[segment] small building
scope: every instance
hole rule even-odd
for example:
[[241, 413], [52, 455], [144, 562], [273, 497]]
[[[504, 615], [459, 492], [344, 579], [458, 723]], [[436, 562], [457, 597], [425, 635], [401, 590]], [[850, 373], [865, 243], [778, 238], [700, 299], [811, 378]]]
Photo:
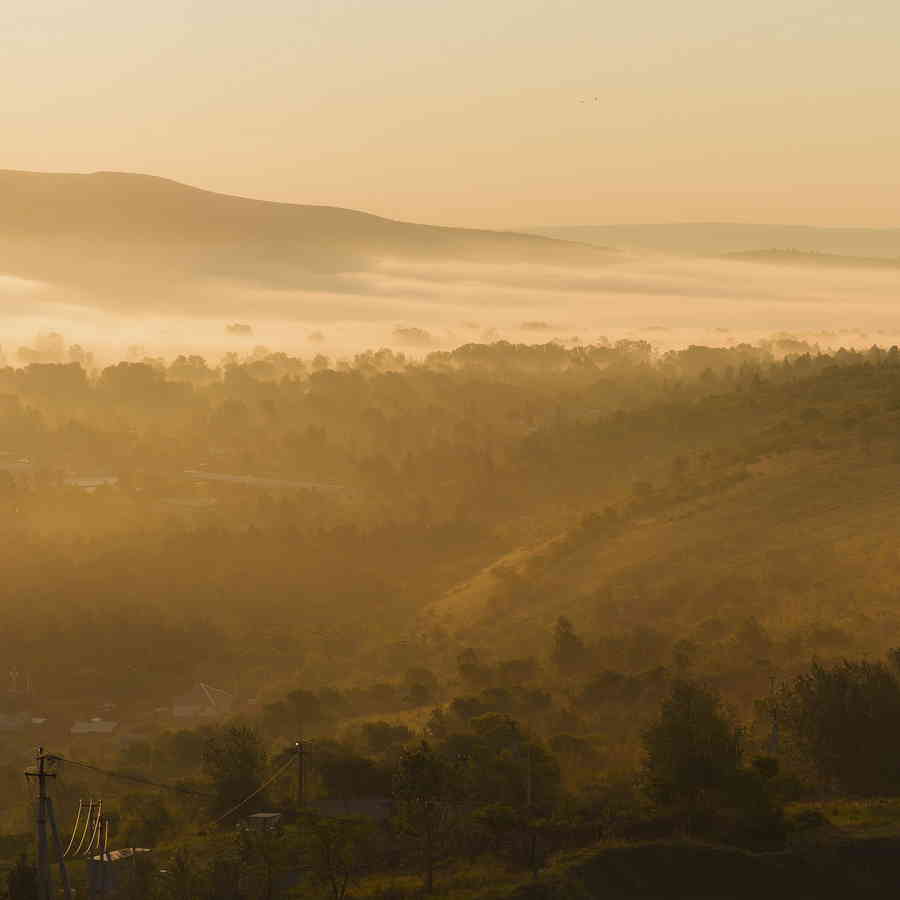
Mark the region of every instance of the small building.
[[70, 734], [74, 736], [87, 735], [110, 735], [114, 733], [117, 728], [119, 723], [115, 721], [105, 720], [99, 717], [94, 717], [88, 720], [76, 721], [70, 729]]
[[205, 482], [234, 484], [271, 490], [291, 490], [338, 494], [344, 492], [344, 485], [328, 482], [290, 480], [263, 476], [243, 475], [204, 471], [199, 469], [184, 470], [184, 477], [193, 482]]
[[260, 812], [249, 816], [245, 819], [243, 825], [250, 830], [259, 831], [266, 831], [277, 830], [282, 825], [282, 813], [276, 812]]
[[192, 497], [168, 497], [163, 499], [159, 502], [167, 507], [193, 512], [200, 512], [212, 510], [218, 505], [218, 501], [214, 498]]
[[63, 479], [66, 486], [76, 487], [81, 489], [88, 493], [92, 493], [101, 487], [110, 487], [117, 486], [119, 482], [119, 477], [111, 475], [76, 475]]
[[225, 715], [230, 712], [234, 703], [234, 698], [232, 694], [203, 683], [198, 683], [190, 692], [175, 699], [172, 704], [172, 715], [179, 718], [212, 717]]
[[142, 855], [150, 853], [148, 848], [126, 848], [93, 856], [88, 861], [88, 897], [106, 897], [113, 896], [120, 891], [125, 891], [133, 881], [135, 870]]

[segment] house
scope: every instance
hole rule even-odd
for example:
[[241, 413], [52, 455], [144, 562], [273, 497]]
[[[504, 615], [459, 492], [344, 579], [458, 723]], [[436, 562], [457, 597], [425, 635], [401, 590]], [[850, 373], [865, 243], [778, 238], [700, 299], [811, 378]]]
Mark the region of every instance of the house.
[[172, 704], [172, 715], [179, 718], [212, 717], [229, 714], [234, 702], [234, 697], [227, 692], [199, 682], [190, 692], [175, 699]]
[[70, 734], [74, 736], [95, 734], [104, 735], [110, 735], [115, 731], [119, 723], [115, 721], [104, 720], [98, 717], [94, 717], [88, 720], [76, 721], [70, 729]]

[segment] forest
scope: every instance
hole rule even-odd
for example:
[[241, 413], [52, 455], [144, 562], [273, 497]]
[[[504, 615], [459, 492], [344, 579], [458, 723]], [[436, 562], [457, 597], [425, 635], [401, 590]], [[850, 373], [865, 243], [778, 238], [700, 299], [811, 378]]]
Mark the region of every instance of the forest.
[[[382, 348], [342, 360], [257, 349], [223, 357], [135, 358], [103, 367], [60, 335], [45, 335], [0, 367], [0, 610], [0, 896], [21, 900], [35, 896], [34, 766], [46, 764], [69, 876], [81, 896], [96, 853], [142, 848], [116, 870], [110, 896], [160, 900], [290, 898], [677, 897], [686, 871], [747, 871], [727, 896], [757, 896], [775, 863], [796, 897], [868, 895], [853, 866], [800, 868], [798, 853], [900, 831], [900, 524], [900, 349], [825, 350], [783, 334], [752, 344], [660, 351], [646, 341], [469, 344], [415, 358]], [[695, 884], [692, 896], [721, 896]]]

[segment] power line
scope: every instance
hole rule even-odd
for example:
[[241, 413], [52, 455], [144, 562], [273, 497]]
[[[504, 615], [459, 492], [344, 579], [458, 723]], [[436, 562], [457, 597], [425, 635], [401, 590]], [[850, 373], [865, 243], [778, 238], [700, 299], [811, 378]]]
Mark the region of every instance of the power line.
[[215, 826], [247, 803], [259, 794], [272, 783], [291, 766], [295, 764], [293, 758], [287, 761], [283, 766], [262, 785], [249, 795], [243, 800], [211, 823], [211, 826]]
[[64, 857], [68, 857], [71, 850], [72, 850], [81, 819], [81, 815], [84, 808], [84, 802], [82, 798], [79, 802], [76, 818], [73, 828], [72, 835], [68, 845], [63, 855]]
[[[88, 804], [87, 812], [80, 840], [77, 847], [71, 855], [77, 857], [81, 853], [88, 835], [91, 829], [91, 824], [95, 811], [99, 806], [100, 800], [95, 805], [95, 801], [91, 799]], [[99, 815], [99, 809], [97, 814]]]
[[[215, 799], [213, 795], [155, 781], [138, 776], [103, 769], [97, 766], [79, 761], [69, 759], [59, 755], [47, 755], [46, 759], [90, 770], [109, 777], [167, 790], [177, 793], [209, 799]], [[294, 764], [295, 760], [291, 757], [264, 783], [241, 801], [211, 823], [211, 826], [215, 826], [252, 800], [282, 775], [288, 768]], [[86, 830], [89, 822], [89, 817], [85, 824]], [[94, 843], [94, 835], [90, 844]]]
[[90, 856], [93, 852], [96, 846], [99, 847], [99, 838], [102, 826], [102, 798], [98, 804], [97, 813], [93, 832], [88, 845], [84, 851]]
[[58, 755], [49, 757], [56, 761], [97, 772], [109, 777], [166, 790], [181, 794], [200, 797], [212, 800], [213, 795], [177, 786], [154, 781], [143, 777], [108, 770], [83, 762], [69, 759]]

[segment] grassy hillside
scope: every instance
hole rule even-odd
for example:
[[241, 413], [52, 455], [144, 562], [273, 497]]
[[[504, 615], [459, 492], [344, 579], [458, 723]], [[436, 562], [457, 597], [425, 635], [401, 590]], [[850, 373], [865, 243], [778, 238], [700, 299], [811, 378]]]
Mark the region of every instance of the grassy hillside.
[[900, 565], [894, 552], [900, 529], [896, 513], [900, 497], [900, 460], [896, 438], [900, 422], [895, 400], [896, 376], [871, 370], [823, 375], [815, 379], [709, 398], [694, 405], [693, 420], [683, 417], [670, 441], [665, 420], [635, 431], [621, 455], [621, 482], [591, 483], [589, 439], [600, 457], [602, 445], [611, 441], [607, 422], [583, 429], [578, 456], [560, 460], [572, 483], [582, 479], [582, 503], [613, 504], [609, 511], [508, 554], [432, 603], [426, 616], [467, 640], [507, 652], [544, 647], [553, 621], [562, 614], [592, 635], [608, 635], [647, 625], [686, 638], [695, 637], [709, 621], [738, 622], [752, 617], [779, 636], [824, 624], [850, 642], [875, 649], [900, 643]]
[[[432, 610], [444, 621], [489, 632], [492, 640], [518, 642], [524, 635], [538, 641], [558, 614], [604, 629], [642, 623], [688, 630], [710, 615], [751, 615], [777, 626], [796, 623], [797, 619], [823, 618], [857, 628], [874, 615], [897, 614], [892, 593], [899, 586], [900, 574], [879, 557], [898, 537], [896, 511], [900, 496], [900, 463], [850, 464], [827, 455], [802, 454], [780, 466], [750, 466], [745, 479], [723, 492], [671, 504], [664, 510], [635, 519], [619, 533], [595, 537], [568, 552], [564, 537], [509, 556], [444, 597]], [[824, 606], [816, 591], [822, 561], [829, 563], [830, 575], [848, 586], [863, 579], [871, 588], [876, 565], [881, 576], [876, 596], [868, 596], [864, 612], [852, 589], [844, 604]], [[796, 586], [749, 598], [742, 592], [716, 590], [730, 579], [749, 579], [761, 585], [771, 578], [773, 566], [780, 569], [789, 558]], [[502, 620], [496, 616], [498, 597], [504, 587], [499, 566], [513, 569], [535, 586], [535, 600], [524, 604], [502, 603]], [[626, 603], [618, 599], [629, 583], [634, 587]], [[686, 598], [684, 605], [673, 601], [678, 594]]]

